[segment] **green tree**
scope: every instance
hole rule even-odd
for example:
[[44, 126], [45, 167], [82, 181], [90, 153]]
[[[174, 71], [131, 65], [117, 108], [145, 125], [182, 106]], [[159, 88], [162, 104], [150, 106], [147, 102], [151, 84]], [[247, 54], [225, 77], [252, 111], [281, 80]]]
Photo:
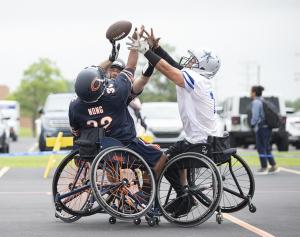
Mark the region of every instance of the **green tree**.
[[21, 110], [21, 114], [27, 116], [31, 117], [33, 130], [35, 131], [35, 125], [34, 121], [38, 116], [38, 108], [44, 105], [45, 100], [50, 93], [65, 92], [68, 90], [68, 83], [63, 77], [59, 69], [54, 62], [47, 58], [40, 58], [38, 61], [30, 65], [23, 73], [23, 77], [20, 84], [16, 90], [10, 96], [11, 99], [17, 100], [20, 104]]
[[295, 111], [299, 111], [300, 109], [300, 98], [297, 99], [293, 101], [286, 101], [286, 106], [291, 107], [295, 109]]
[[[143, 103], [144, 102], [148, 102], [167, 101], [177, 101], [176, 96], [176, 89], [175, 84], [164, 76], [159, 72], [155, 70], [151, 78], [150, 82], [146, 86], [143, 92], [140, 97]], [[176, 48], [167, 44], [162, 45], [162, 47], [173, 57]], [[140, 65], [140, 72], [142, 67], [147, 62], [143, 60], [141, 64]]]

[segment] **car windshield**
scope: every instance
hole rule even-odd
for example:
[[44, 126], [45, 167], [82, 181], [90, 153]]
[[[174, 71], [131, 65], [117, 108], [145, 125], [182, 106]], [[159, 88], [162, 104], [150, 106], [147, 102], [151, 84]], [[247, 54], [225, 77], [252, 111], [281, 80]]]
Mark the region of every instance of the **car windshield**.
[[142, 116], [145, 116], [146, 118], [155, 119], [180, 119], [180, 117], [177, 103], [166, 103], [168, 104], [162, 103], [144, 103], [142, 106]]
[[45, 112], [53, 112], [64, 111], [68, 111], [70, 102], [74, 96], [74, 94], [53, 94], [55, 95], [50, 95], [47, 99], [46, 103], [45, 104]]

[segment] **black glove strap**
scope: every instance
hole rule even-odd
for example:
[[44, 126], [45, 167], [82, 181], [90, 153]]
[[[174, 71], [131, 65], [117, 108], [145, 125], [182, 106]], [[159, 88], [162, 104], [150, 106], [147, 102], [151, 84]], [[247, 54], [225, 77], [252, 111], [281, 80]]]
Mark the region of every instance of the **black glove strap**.
[[149, 50], [143, 55], [148, 59], [148, 60], [150, 64], [154, 67], [155, 67], [157, 63], [161, 60], [161, 57], [154, 53], [153, 51]]

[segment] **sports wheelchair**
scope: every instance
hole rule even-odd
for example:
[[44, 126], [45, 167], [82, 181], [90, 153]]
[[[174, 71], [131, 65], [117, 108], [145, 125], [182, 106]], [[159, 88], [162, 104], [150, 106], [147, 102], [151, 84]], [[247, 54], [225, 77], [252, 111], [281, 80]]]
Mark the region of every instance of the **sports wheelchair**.
[[[104, 128], [85, 129], [81, 133], [80, 139], [74, 142], [77, 148], [64, 158], [57, 168], [54, 176], [52, 185], [53, 199], [56, 211], [56, 217], [67, 223], [73, 222], [84, 216], [88, 216], [98, 213], [106, 213], [110, 215], [109, 222], [112, 224], [116, 223], [116, 219], [131, 220], [137, 225], [141, 223], [141, 217], [145, 216], [149, 225], [152, 226], [159, 223], [159, 218], [162, 214], [155, 212], [155, 207], [157, 207], [159, 202], [156, 198], [156, 181], [153, 171], [142, 157], [132, 150], [124, 146], [117, 140], [104, 136]], [[197, 171], [200, 169], [205, 175], [206, 183], [202, 186], [195, 181], [200, 179], [192, 175], [189, 176], [195, 186], [196, 191], [200, 188], [203, 193], [203, 197], [206, 201], [205, 212], [197, 216], [193, 223], [194, 225], [202, 223], [214, 213], [219, 203], [222, 189], [222, 182], [221, 177], [214, 163], [205, 156], [195, 155], [182, 162], [183, 168]], [[181, 223], [174, 222], [186, 226], [190, 226], [188, 222]], [[169, 166], [173, 164], [177, 160], [172, 160]], [[201, 179], [205, 176], [201, 174]]]
[[[55, 216], [65, 222], [73, 222], [84, 216], [88, 216], [98, 213], [107, 213], [111, 216], [108, 221], [112, 224], [116, 223], [116, 218], [127, 220], [133, 220], [135, 224], [139, 224], [141, 221], [140, 217], [146, 215], [149, 211], [155, 198], [156, 188], [154, 175], [150, 167], [140, 155], [133, 151], [125, 147], [118, 141], [108, 137], [104, 137], [104, 128], [93, 128], [82, 131], [80, 139], [75, 142], [76, 149], [66, 156], [59, 165], [54, 175], [52, 186], [53, 198], [56, 211]], [[151, 218], [148, 221], [149, 225], [153, 225], [155, 219]]]
[[[220, 225], [223, 220], [222, 212], [229, 213], [238, 211], [248, 205], [250, 212], [256, 212], [256, 207], [252, 204], [252, 199], [254, 195], [255, 183], [251, 170], [245, 161], [237, 154], [235, 148], [229, 148], [229, 135], [222, 137], [209, 137], [207, 143], [191, 145], [189, 145], [178, 155], [174, 157], [167, 163], [158, 180], [157, 191], [157, 197], [158, 203], [164, 217], [171, 222], [184, 226], [192, 226], [197, 225], [205, 221], [216, 211], [216, 220]], [[187, 184], [183, 189], [180, 180], [178, 170], [183, 170], [186, 172]], [[180, 213], [181, 204], [185, 210], [184, 213]]]
[[[169, 222], [186, 227], [201, 224], [213, 215], [217, 211], [217, 220], [220, 224], [222, 220], [222, 212], [231, 212], [239, 210], [248, 204], [252, 211], [255, 208], [251, 202], [254, 192], [254, 180], [250, 169], [242, 159], [235, 154], [235, 149], [223, 150], [215, 152], [212, 143], [194, 145], [183, 153], [168, 161], [156, 183], [153, 172], [146, 162], [140, 155], [124, 146], [117, 140], [104, 136], [104, 128], [94, 128], [83, 131], [80, 138], [75, 143], [77, 148], [64, 158], [58, 167], [55, 173], [52, 186], [53, 198], [56, 210], [56, 217], [67, 223], [76, 221], [83, 216], [87, 216], [99, 213], [106, 213], [110, 215], [109, 222], [112, 224], [116, 223], [116, 219], [131, 220], [137, 225], [141, 223], [141, 217], [145, 216], [149, 225], [153, 226], [159, 223], [159, 219], [162, 214]], [[187, 184], [183, 189], [179, 183], [180, 176], [175, 177], [175, 186], [170, 184], [169, 171], [183, 170], [186, 174]], [[181, 205], [188, 210], [183, 213], [170, 211], [172, 205], [178, 209], [182, 209]], [[243, 176], [246, 171], [246, 181], [238, 178]], [[175, 190], [182, 189], [179, 198]], [[224, 157], [217, 161], [218, 157]], [[246, 182], [245, 186], [242, 182]], [[155, 211], [158, 207], [159, 211]]]

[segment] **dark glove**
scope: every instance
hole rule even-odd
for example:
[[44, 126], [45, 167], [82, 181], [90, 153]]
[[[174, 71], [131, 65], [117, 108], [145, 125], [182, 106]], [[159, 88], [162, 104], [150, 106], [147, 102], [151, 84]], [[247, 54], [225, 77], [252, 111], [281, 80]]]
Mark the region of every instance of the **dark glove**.
[[114, 62], [118, 57], [120, 47], [120, 43], [119, 43], [116, 45], [115, 41], [111, 41], [112, 46], [112, 50], [110, 55], [109, 56], [109, 60], [110, 62]]

